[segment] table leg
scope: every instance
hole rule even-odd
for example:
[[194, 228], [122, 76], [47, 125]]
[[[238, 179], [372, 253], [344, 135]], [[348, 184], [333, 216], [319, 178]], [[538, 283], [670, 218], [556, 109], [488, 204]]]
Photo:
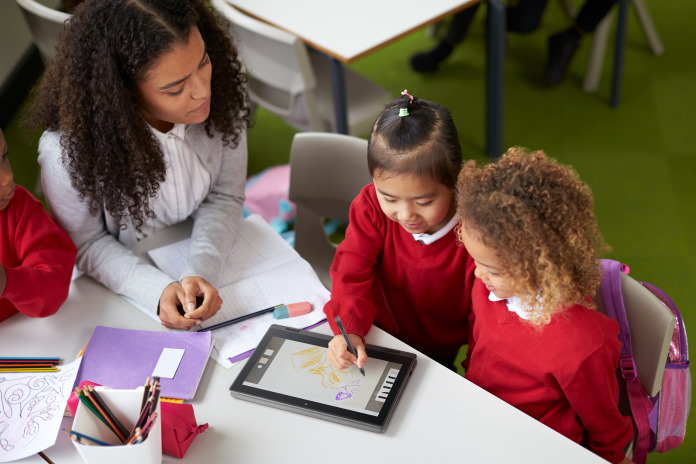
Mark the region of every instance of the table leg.
[[348, 135], [347, 112], [345, 86], [345, 81], [344, 68], [342, 63], [333, 57], [327, 56], [330, 63], [334, 109], [335, 123], [334, 132]]
[[611, 95], [611, 107], [618, 107], [621, 88], [621, 83], [623, 72], [623, 66], [625, 45], [626, 33], [626, 24], [627, 18], [628, 0], [619, 0], [618, 5], [619, 10], [618, 12], [615, 50], [614, 59], [614, 68]]
[[504, 87], [504, 71], [506, 28], [506, 14], [505, 7], [501, 0], [487, 0], [487, 62], [486, 71], [487, 75], [486, 84], [486, 137], [485, 150], [489, 158], [494, 159], [502, 155], [503, 151]]

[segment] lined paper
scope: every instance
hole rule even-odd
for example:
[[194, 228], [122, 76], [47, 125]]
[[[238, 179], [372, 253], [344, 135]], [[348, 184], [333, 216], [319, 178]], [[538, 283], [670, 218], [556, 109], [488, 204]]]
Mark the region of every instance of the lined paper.
[[[219, 290], [224, 303], [216, 315], [203, 322], [202, 326], [206, 327], [275, 305], [309, 301], [313, 306], [313, 311], [305, 315], [284, 319], [276, 319], [269, 313], [226, 327], [212, 331], [215, 351], [214, 358], [224, 366], [230, 367], [239, 355], [255, 348], [271, 324], [276, 323], [297, 328], [307, 327], [324, 319], [323, 307], [329, 298], [329, 292], [322, 284], [311, 266], [258, 215], [251, 215], [243, 221], [236, 241], [220, 277]], [[173, 278], [178, 279], [185, 265], [190, 243], [189, 239], [149, 251], [150, 256], [158, 267]]]

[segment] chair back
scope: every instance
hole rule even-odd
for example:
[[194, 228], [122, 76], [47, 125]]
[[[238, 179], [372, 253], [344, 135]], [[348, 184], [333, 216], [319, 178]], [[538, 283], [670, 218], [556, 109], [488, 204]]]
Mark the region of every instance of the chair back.
[[305, 132], [294, 135], [290, 158], [291, 167], [289, 197], [296, 205], [295, 232], [295, 250], [311, 264], [325, 286], [331, 290], [329, 270], [335, 254], [336, 246], [328, 239], [324, 226], [324, 218], [335, 219], [347, 222], [350, 204], [364, 186], [372, 182], [367, 165], [367, 141], [353, 136], [331, 133], [322, 133]]
[[316, 85], [316, 81], [308, 51], [306, 47], [299, 38], [278, 28], [258, 20], [238, 10], [224, 0], [212, 0], [213, 7], [231, 23], [231, 34], [235, 40], [248, 75], [248, 89], [253, 102], [287, 120], [296, 127], [306, 130], [331, 130], [323, 122], [317, 110], [312, 91]]
[[58, 41], [59, 35], [63, 28], [63, 23], [72, 15], [45, 6], [34, 0], [16, 0], [18, 4], [31, 33], [34, 43], [38, 49], [44, 65], [48, 65], [55, 54]]

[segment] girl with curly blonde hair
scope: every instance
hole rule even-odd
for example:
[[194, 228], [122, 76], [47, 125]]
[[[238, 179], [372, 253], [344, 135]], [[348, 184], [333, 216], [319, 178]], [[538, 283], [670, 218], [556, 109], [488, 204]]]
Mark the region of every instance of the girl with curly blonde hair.
[[[249, 122], [245, 77], [237, 51], [224, 23], [204, 0], [88, 0], [78, 6], [65, 25], [56, 54], [38, 85], [29, 120], [45, 130], [39, 142], [39, 160], [45, 196], [55, 218], [71, 237], [78, 249], [77, 266], [113, 291], [130, 298], [169, 328], [187, 329], [215, 314], [221, 306], [217, 279], [241, 222], [247, 164], [246, 130]], [[177, 281], [137, 257], [128, 249], [140, 239], [191, 217], [194, 221], [191, 246], [185, 267]], [[197, 297], [204, 298], [197, 308]]]
[[511, 148], [502, 158], [482, 168], [470, 161], [465, 164], [458, 178], [457, 210], [460, 217], [459, 238], [476, 263], [475, 280], [472, 293], [471, 334], [469, 338], [467, 379], [613, 463], [629, 462], [623, 450], [632, 438], [631, 420], [618, 411], [618, 385], [615, 374], [619, 358], [618, 323], [595, 310], [591, 300], [600, 281], [599, 255], [606, 247], [597, 225], [591, 192], [571, 167], [562, 165], [547, 157], [542, 151], [530, 152], [522, 148]]

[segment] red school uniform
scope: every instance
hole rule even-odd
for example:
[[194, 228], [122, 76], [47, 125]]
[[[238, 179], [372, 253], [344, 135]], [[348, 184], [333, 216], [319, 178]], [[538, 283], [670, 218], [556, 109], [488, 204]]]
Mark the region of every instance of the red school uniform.
[[623, 450], [632, 437], [631, 419], [621, 415], [617, 406], [619, 393], [616, 372], [620, 350], [618, 322], [596, 311], [576, 305], [554, 315], [549, 324], [537, 327], [524, 320], [515, 312], [508, 310], [505, 300], [489, 301], [489, 292], [480, 279], [476, 279], [473, 291], [472, 316], [472, 334], [469, 344], [467, 379], [572, 440], [587, 445], [594, 453], [613, 463], [620, 462], [625, 456]]
[[459, 348], [467, 342], [468, 318], [471, 302], [471, 289], [474, 277], [474, 263], [463, 246], [457, 244], [455, 230], [450, 231], [429, 245], [420, 243], [397, 223], [385, 216], [379, 205], [374, 185], [369, 183], [351, 203], [346, 239], [339, 245], [331, 268], [332, 288], [331, 300], [325, 305], [324, 310], [335, 334], [339, 333], [333, 321], [335, 316], [339, 316], [348, 333], [355, 333], [363, 337], [368, 333], [373, 323], [402, 341], [427, 355], [448, 357], [456, 355]]
[[19, 312], [31, 317], [44, 317], [54, 314], [67, 297], [77, 251], [69, 236], [60, 228], [44, 209], [42, 204], [21, 186], [16, 186], [14, 197], [9, 203], [6, 209], [0, 212], [0, 262], [4, 266], [7, 277], [6, 287], [0, 298], [0, 322]]

